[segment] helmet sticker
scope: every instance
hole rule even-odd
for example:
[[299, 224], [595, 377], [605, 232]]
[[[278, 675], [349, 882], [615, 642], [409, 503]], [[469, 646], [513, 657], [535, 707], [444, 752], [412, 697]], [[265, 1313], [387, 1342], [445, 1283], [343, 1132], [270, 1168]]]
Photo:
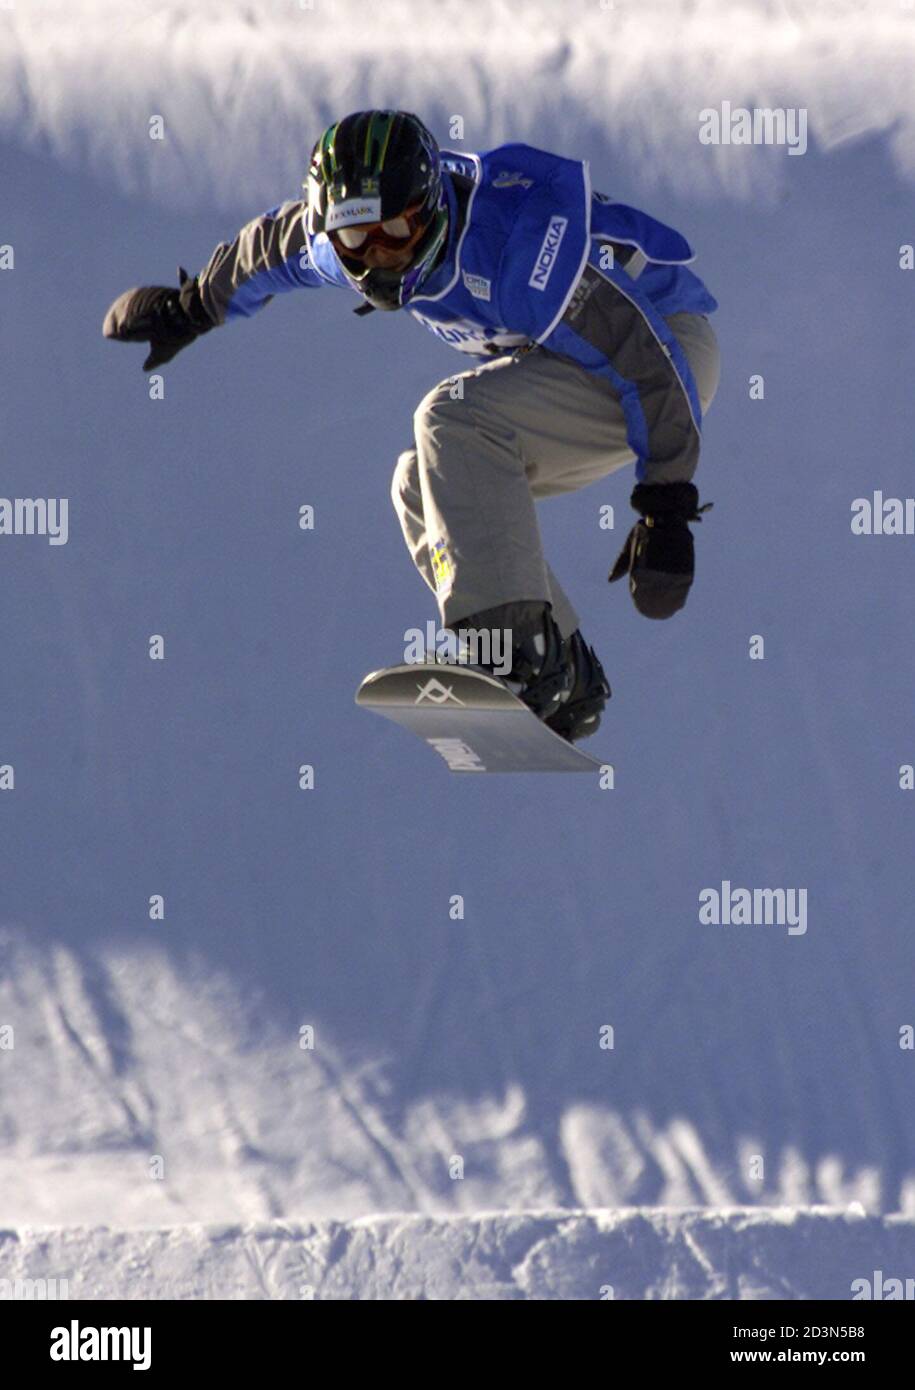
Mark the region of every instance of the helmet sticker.
[[362, 222], [375, 222], [381, 220], [381, 197], [369, 198], [348, 198], [338, 203], [331, 204], [326, 214], [325, 230], [329, 232], [340, 226], [346, 226]]

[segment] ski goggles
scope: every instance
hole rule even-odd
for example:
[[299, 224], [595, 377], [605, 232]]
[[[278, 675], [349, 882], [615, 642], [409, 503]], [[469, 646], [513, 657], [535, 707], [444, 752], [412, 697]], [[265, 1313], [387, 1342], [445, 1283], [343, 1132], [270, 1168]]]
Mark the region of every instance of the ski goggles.
[[412, 251], [421, 240], [429, 225], [430, 219], [428, 205], [425, 201], [406, 209], [396, 217], [375, 222], [336, 227], [327, 234], [335, 250], [343, 259], [363, 265], [367, 264], [366, 258], [375, 247], [403, 253]]

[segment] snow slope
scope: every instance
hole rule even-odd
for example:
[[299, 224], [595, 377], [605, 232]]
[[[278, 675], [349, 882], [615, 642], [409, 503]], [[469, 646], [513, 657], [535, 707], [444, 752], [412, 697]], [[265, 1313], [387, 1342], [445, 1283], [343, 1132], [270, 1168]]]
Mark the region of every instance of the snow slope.
[[504, 1090], [471, 1098], [442, 1087], [429, 1095], [395, 1095], [385, 1058], [361, 1056], [318, 1022], [314, 1048], [301, 1049], [297, 1030], [270, 1022], [270, 996], [247, 1000], [236, 982], [201, 959], [174, 971], [153, 948], [77, 953], [57, 943], [39, 952], [8, 931], [1, 943], [0, 1020], [15, 1020], [15, 1051], [0, 1054], [4, 1066], [0, 1221], [158, 1226], [186, 1221], [257, 1221], [297, 1215], [370, 1217], [379, 1211], [460, 1212], [536, 1207], [602, 1207], [656, 1204], [664, 1208], [819, 1202], [879, 1211], [884, 1199], [878, 1167], [846, 1171], [839, 1157], [812, 1158], [797, 1147], [772, 1155], [762, 1180], [750, 1175], [751, 1143], [737, 1134], [730, 1152], [712, 1150], [687, 1101], [669, 1117], [653, 1117], [648, 1097], [629, 1111], [570, 1096], [553, 1129], [539, 1122], [520, 1081], [508, 1081]]
[[[70, 498], [70, 541], [0, 537], [0, 765], [15, 766], [15, 790], [0, 792], [0, 1026], [14, 1026], [15, 1048], [0, 1048], [0, 1219], [7, 1225], [177, 1225], [631, 1206], [677, 1208], [861, 1203], [868, 1213], [915, 1212], [914, 1054], [898, 1045], [912, 1014], [913, 797], [897, 781], [913, 747], [912, 537], [852, 537], [849, 506], [859, 495], [911, 493], [913, 274], [899, 269], [899, 246], [913, 241], [910, 64], [915, 15], [897, 6], [742, 6], [742, 41], [723, 44], [721, 7], [496, 6], [462, 11], [444, 87], [428, 56], [441, 51], [441, 6], [411, 10], [411, 45], [397, 50], [403, 11], [382, 6], [391, 45], [376, 51], [339, 0], [333, 13], [247, 5], [143, 6], [112, 29], [107, 5], [31, 5], [0, 11], [4, 205], [0, 243], [16, 246], [15, 270], [0, 273], [4, 496]], [[683, 227], [716, 296], [726, 375], [708, 422], [701, 491], [716, 503], [697, 536], [698, 578], [688, 609], [670, 624], [645, 624], [604, 578], [620, 540], [598, 526], [603, 503], [626, 523], [629, 472], [543, 509], [544, 538], [606, 664], [615, 696], [598, 750], [616, 766], [616, 791], [554, 779], [451, 779], [416, 746], [351, 706], [358, 678], [401, 652], [404, 631], [432, 615], [401, 548], [387, 489], [417, 401], [458, 359], [396, 315], [354, 320], [344, 294], [295, 295], [193, 347], [167, 371], [165, 399], [151, 401], [136, 352], [101, 340], [106, 305], [129, 284], [171, 281], [178, 260], [195, 269], [252, 214], [295, 194], [316, 128], [341, 107], [401, 98], [422, 109], [444, 140], [452, 112], [464, 112], [469, 149], [512, 135], [590, 158], [596, 184]], [[810, 151], [701, 147], [695, 139], [695, 107], [759, 96], [810, 105]], [[808, 889], [808, 932], [700, 925], [697, 894], [724, 881]], [[343, 32], [378, 61], [339, 66]], [[160, 110], [170, 138], [149, 142], [147, 120]], [[165, 635], [166, 661], [147, 659], [150, 634]], [[315, 765], [315, 791], [297, 789], [301, 764]], [[747, 659], [752, 635], [766, 636], [765, 662]], [[301, 504], [315, 506], [315, 531], [297, 529]], [[150, 895], [164, 895], [165, 921], [149, 920]], [[765, 400], [748, 398], [754, 373], [765, 375]]]

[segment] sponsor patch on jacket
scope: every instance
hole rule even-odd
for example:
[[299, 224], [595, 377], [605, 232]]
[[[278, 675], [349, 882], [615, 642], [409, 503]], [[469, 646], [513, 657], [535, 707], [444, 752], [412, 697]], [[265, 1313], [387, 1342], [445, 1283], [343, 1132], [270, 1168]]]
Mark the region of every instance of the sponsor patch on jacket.
[[329, 206], [325, 221], [325, 231], [331, 231], [338, 227], [381, 220], [381, 197], [370, 198], [360, 197], [347, 199]]
[[493, 187], [500, 188], [519, 187], [530, 188], [533, 184], [533, 179], [527, 176], [521, 171], [508, 171], [502, 170], [492, 181]]
[[462, 278], [465, 285], [472, 296], [489, 302], [491, 298], [491, 281], [483, 276], [475, 275], [462, 270]]
[[541, 291], [545, 290], [557, 256], [568, 224], [568, 218], [554, 215], [550, 220], [532, 272], [527, 286]]

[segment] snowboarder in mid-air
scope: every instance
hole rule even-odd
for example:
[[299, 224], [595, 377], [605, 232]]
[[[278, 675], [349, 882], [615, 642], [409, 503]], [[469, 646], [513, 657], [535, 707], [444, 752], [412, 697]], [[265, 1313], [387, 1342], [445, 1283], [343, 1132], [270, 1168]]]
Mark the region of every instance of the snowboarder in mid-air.
[[415, 114], [373, 109], [332, 123], [314, 146], [304, 194], [253, 219], [191, 279], [182, 270], [178, 288], [156, 286], [127, 291], [110, 308], [102, 331], [110, 338], [150, 343], [143, 370], [152, 371], [209, 329], [259, 311], [276, 293], [328, 284], [351, 288], [364, 298], [358, 313], [403, 308], [440, 338], [466, 354], [493, 359], [435, 386], [415, 410], [415, 444], [399, 457], [391, 493], [412, 560], [438, 599], [443, 627], [510, 632], [511, 688], [553, 730], [571, 741], [594, 732], [610, 691], [600, 662], [580, 634], [578, 617], [543, 556], [534, 503], [578, 489], [634, 461], [637, 480], [630, 502], [639, 515], [609, 577], [627, 576], [635, 606], [646, 616], [665, 619], [683, 606], [693, 577], [693, 538], [687, 523], [701, 519], [693, 477], [699, 458], [702, 417], [717, 390], [720, 356], [708, 317], [717, 303], [687, 264], [694, 254], [681, 234], [644, 213], [591, 189], [588, 165], [516, 142], [481, 154], [443, 151]]

